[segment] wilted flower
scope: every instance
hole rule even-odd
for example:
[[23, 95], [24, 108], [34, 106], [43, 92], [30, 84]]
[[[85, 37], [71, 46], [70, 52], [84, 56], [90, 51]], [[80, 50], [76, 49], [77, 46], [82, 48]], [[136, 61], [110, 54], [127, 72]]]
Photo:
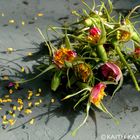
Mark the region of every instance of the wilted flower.
[[103, 75], [107, 80], [112, 81], [118, 82], [122, 77], [122, 73], [119, 67], [115, 64], [111, 62], [109, 62], [105, 63], [105, 64], [101, 66], [101, 70]]
[[129, 41], [131, 37], [131, 33], [129, 31], [123, 30], [118, 30], [117, 33], [117, 39], [120, 41], [124, 41], [125, 42]]
[[79, 63], [81, 64], [77, 64], [74, 68], [76, 74], [79, 78], [83, 80], [83, 82], [86, 82], [90, 76], [91, 74], [92, 76], [92, 71], [90, 66], [88, 64], [84, 63]]
[[62, 68], [64, 66], [65, 62], [72, 62], [75, 58], [77, 55], [75, 51], [65, 48], [61, 47], [63, 48], [58, 49], [55, 53], [54, 55], [53, 62], [60, 68]]
[[106, 85], [103, 83], [99, 83], [93, 87], [91, 91], [90, 98], [90, 102], [94, 103], [93, 104], [97, 106], [100, 105], [101, 101], [102, 100], [105, 95], [106, 97], [105, 91], [104, 93], [104, 89], [106, 88]]
[[96, 27], [94, 27], [90, 29], [89, 32], [88, 40], [92, 43], [95, 44], [97, 44], [100, 38], [101, 32], [101, 30]]
[[140, 56], [140, 48], [135, 48], [134, 52], [134, 56], [137, 58], [139, 58]]
[[12, 82], [11, 81], [8, 85], [8, 87], [13, 87], [15, 84]]

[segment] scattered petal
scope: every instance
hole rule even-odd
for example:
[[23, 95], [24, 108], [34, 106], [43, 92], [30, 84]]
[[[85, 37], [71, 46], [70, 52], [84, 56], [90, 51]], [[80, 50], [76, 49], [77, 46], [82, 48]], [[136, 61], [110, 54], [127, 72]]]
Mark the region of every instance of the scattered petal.
[[39, 13], [38, 12], [37, 16], [41, 17], [45, 15], [43, 13]]
[[32, 112], [32, 110], [30, 109], [25, 109], [24, 112], [26, 114], [31, 114]]
[[38, 93], [35, 95], [36, 97], [40, 96], [40, 93]]
[[7, 52], [10, 53], [11, 53], [15, 50], [12, 48], [7, 48]]
[[24, 26], [25, 25], [25, 21], [23, 21], [20, 23]]
[[11, 88], [9, 91], [9, 94], [13, 94], [13, 90]]
[[13, 24], [14, 22], [15, 24], [15, 20], [11, 19], [10, 18], [9, 23]]
[[29, 51], [28, 56], [32, 56], [33, 55], [31, 51], [30, 53]]
[[28, 105], [28, 107], [31, 107], [32, 106], [32, 102], [29, 102]]
[[31, 119], [29, 123], [32, 125], [34, 123], [35, 119]]
[[13, 106], [13, 110], [16, 111], [17, 110], [17, 106]]
[[15, 124], [16, 120], [12, 119], [9, 119], [8, 121], [11, 126]]
[[55, 101], [55, 99], [51, 99], [51, 103], [54, 103]]
[[21, 72], [24, 72], [25, 70], [23, 66], [21, 69]]

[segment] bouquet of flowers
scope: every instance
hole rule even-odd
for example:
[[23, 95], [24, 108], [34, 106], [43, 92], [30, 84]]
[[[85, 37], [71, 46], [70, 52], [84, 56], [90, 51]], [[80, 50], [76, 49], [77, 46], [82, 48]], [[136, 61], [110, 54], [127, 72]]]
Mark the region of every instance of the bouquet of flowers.
[[[61, 27], [54, 27], [50, 26], [49, 30], [53, 30], [57, 36], [57, 42], [53, 44], [51, 40], [45, 38], [40, 29], [38, 29], [40, 33], [45, 40], [45, 48], [47, 45], [48, 55], [48, 62], [41, 66], [43, 70], [40, 74], [33, 78], [26, 81], [32, 80], [49, 71], [53, 72], [51, 80], [51, 89], [56, 92], [59, 87], [69, 89], [68, 91], [72, 91], [72, 93], [66, 93], [65, 92], [66, 96], [62, 98], [62, 101], [71, 98], [76, 102], [74, 109], [80, 104], [86, 105], [86, 115], [84, 120], [79, 126], [73, 133], [74, 135], [80, 127], [85, 123], [88, 117], [90, 109], [94, 110], [94, 108], [97, 108], [104, 112], [108, 114], [117, 121], [106, 108], [103, 103], [104, 97], [111, 94], [111, 98], [113, 98], [116, 92], [119, 90], [123, 83], [123, 76], [130, 75], [137, 91], [140, 91], [140, 86], [139, 88], [138, 82], [134, 74], [139, 71], [140, 61], [140, 36], [138, 32], [135, 28], [135, 23], [131, 21], [132, 15], [139, 6], [135, 7], [127, 16], [119, 15], [118, 20], [116, 17], [112, 16], [113, 6], [110, 0], [108, 0], [108, 9], [102, 1], [101, 5], [96, 7], [94, 3], [92, 8], [86, 3], [82, 0], [82, 2], [86, 7], [87, 10], [83, 9], [81, 14], [73, 10], [73, 14], [77, 15], [78, 17], [74, 23], [70, 24], [66, 24]], [[111, 86], [112, 84], [115, 88], [113, 92], [109, 93], [110, 84]], [[134, 45], [130, 48], [126, 46], [127, 41]], [[96, 8], [98, 7], [98, 12]]]

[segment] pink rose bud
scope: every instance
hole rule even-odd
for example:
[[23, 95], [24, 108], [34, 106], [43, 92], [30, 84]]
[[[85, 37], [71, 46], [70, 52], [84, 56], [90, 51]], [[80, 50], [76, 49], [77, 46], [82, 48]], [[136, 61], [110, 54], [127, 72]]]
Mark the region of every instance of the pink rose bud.
[[91, 91], [90, 99], [90, 103], [91, 102], [95, 105], [97, 106], [100, 105], [101, 101], [102, 100], [104, 96], [106, 96], [105, 92], [104, 91], [105, 87], [106, 89], [106, 85], [103, 83], [99, 83], [93, 87]]
[[115, 64], [111, 62], [109, 62], [105, 63], [105, 64], [101, 66], [101, 70], [103, 75], [107, 80], [112, 81], [118, 82], [121, 78], [122, 77], [122, 73], [119, 67]]

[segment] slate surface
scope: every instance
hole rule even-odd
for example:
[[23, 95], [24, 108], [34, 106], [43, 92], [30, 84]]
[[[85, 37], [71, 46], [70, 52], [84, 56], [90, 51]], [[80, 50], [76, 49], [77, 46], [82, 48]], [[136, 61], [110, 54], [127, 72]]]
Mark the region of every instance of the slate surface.
[[[12, 96], [14, 104], [19, 96], [23, 97], [26, 96], [28, 89], [38, 90], [38, 88], [42, 88], [44, 95], [40, 97], [43, 101], [42, 105], [38, 107], [35, 107], [31, 110], [34, 112], [30, 115], [21, 118], [17, 118], [16, 124], [12, 127], [8, 127], [4, 130], [0, 127], [0, 140], [61, 140], [95, 140], [93, 139], [102, 140], [109, 139], [106, 135], [136, 135], [140, 137], [140, 124], [139, 126], [140, 118], [140, 112], [139, 108], [140, 104], [140, 94], [136, 92], [134, 88], [129, 83], [123, 87], [121, 91], [117, 93], [116, 98], [113, 99], [112, 103], [107, 105], [108, 108], [121, 123], [117, 126], [108, 116], [101, 112], [96, 111], [96, 124], [90, 116], [85, 125], [80, 129], [75, 137], [71, 137], [71, 130], [73, 130], [83, 121], [84, 115], [82, 112], [78, 113], [72, 111], [68, 108], [62, 107], [62, 105], [57, 101], [51, 105], [49, 109], [48, 108], [49, 103], [51, 99], [55, 97], [48, 89], [49, 84], [44, 82], [40, 78], [31, 83], [25, 84], [23, 90], [17, 91]], [[73, 17], [71, 14], [71, 9], [81, 9], [80, 1], [76, 0], [9, 0], [0, 0], [0, 12], [2, 16], [0, 16], [0, 48], [1, 54], [0, 58], [5, 59], [0, 61], [1, 65], [9, 65], [14, 68], [19, 68], [16, 64], [11, 63], [7, 63], [6, 59], [7, 60], [17, 59], [15, 62], [25, 67], [26, 71], [28, 66], [32, 71], [32, 66], [38, 62], [34, 61], [26, 62], [19, 57], [26, 56], [28, 52], [33, 51], [34, 53], [37, 44], [40, 44], [43, 40], [36, 28], [39, 27], [45, 35], [48, 25], [59, 25], [64, 22], [64, 20], [72, 21]], [[129, 11], [132, 7], [140, 3], [139, 0], [134, 0], [125, 1], [117, 0], [119, 1], [114, 1], [116, 8], [125, 12]], [[15, 49], [21, 51], [16, 51], [11, 54], [1, 53], [11, 47]], [[9, 108], [9, 104], [5, 104], [4, 108], [1, 112], [1, 115], [5, 113]], [[7, 94], [7, 90], [1, 86], [1, 96]], [[36, 118], [35, 122], [32, 126], [28, 122], [32, 117]], [[15, 19], [15, 23], [11, 24], [7, 22], [12, 19]], [[40, 17], [36, 15], [43, 12], [44, 16]], [[8, 73], [8, 70], [3, 70], [2, 74]], [[24, 26], [20, 23], [23, 21], [26, 22]], [[90, 4], [92, 0], [85, 0]], [[11, 75], [16, 73], [12, 71]], [[24, 99], [25, 104], [28, 102]], [[32, 100], [37, 100], [37, 97]]]

